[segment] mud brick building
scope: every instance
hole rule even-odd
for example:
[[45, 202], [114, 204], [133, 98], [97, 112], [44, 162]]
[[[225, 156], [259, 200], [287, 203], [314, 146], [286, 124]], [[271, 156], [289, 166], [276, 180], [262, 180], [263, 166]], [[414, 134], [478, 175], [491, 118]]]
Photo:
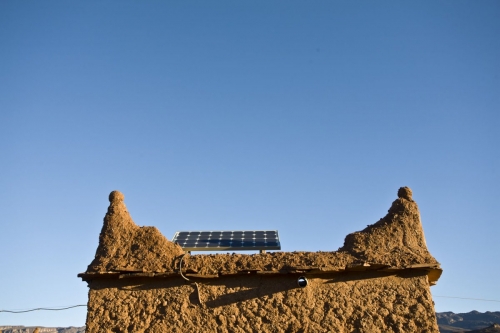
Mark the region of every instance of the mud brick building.
[[[169, 241], [154, 227], [139, 227], [132, 220], [124, 203], [124, 196], [116, 190], [109, 195], [110, 203], [99, 239], [99, 245], [94, 259], [85, 272], [78, 275], [89, 285], [87, 333], [108, 332], [293, 332], [378, 333], [439, 332], [430, 288], [440, 277], [442, 269], [427, 249], [417, 204], [413, 201], [411, 190], [403, 186], [385, 217], [361, 231], [347, 235], [343, 247], [333, 252], [277, 252], [257, 254], [203, 254], [189, 255], [178, 245]], [[307, 286], [300, 288], [297, 282], [300, 277], [307, 278]]]

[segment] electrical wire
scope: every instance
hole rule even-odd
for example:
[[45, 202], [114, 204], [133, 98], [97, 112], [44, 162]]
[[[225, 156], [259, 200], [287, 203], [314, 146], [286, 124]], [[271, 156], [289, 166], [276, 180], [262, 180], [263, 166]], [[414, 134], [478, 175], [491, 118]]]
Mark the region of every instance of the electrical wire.
[[188, 278], [183, 275], [182, 270], [182, 263], [185, 256], [189, 254], [189, 252], [185, 252], [187, 253], [184, 253], [180, 259], [179, 266], [179, 272], [182, 278], [186, 280], [187, 281], [191, 281]]
[[[11, 310], [0, 310], [0, 314], [1, 312], [8, 313], [12, 313], [16, 314], [20, 313], [24, 313], [43, 310], [44, 311], [59, 311], [71, 309], [73, 308], [87, 306], [86, 304], [82, 304], [80, 305], [76, 305], [60, 308], [37, 308], [26, 310], [15, 311]], [[433, 295], [433, 297], [446, 298], [460, 299], [467, 300], [483, 301], [494, 302], [499, 302], [500, 304], [500, 300], [496, 300], [476, 298], [459, 297], [453, 296], [449, 296]], [[194, 283], [196, 287], [199, 301], [202, 305], [199, 294], [199, 289], [197, 283]], [[181, 272], [181, 276], [188, 281], [191, 281], [185, 277], [184, 277]], [[180, 269], [182, 264], [182, 260], [181, 259]]]
[[[182, 278], [187, 281], [190, 282], [191, 282], [191, 280], [184, 276], [182, 272], [182, 263], [185, 256], [189, 254], [189, 252], [185, 252], [180, 259], [179, 266], [179, 272]], [[200, 294], [200, 290], [199, 286], [197, 282], [192, 282], [194, 285], [196, 289], [197, 296], [199, 304], [202, 306], [204, 306], [201, 300]]]
[[[35, 308], [33, 309], [16, 311], [12, 310], [0, 310], [0, 313], [4, 312], [5, 313], [12, 313], [16, 314], [20, 313], [24, 313], [43, 310], [48, 311], [56, 311], [67, 310], [73, 308], [85, 306], [88, 306], [85, 304], [81, 304], [83, 305], [76, 305], [60, 308]], [[190, 253], [185, 253], [181, 258], [179, 264], [179, 272], [182, 278], [189, 282], [193, 283], [196, 287], [197, 297], [200, 304], [204, 304], [201, 301], [200, 297], [200, 293], [198, 284], [195, 282], [191, 282], [188, 278], [183, 275], [182, 270], [182, 263], [185, 256]]]
[[448, 298], [460, 299], [469, 300], [484, 301], [495, 302], [499, 302], [500, 304], [500, 300], [483, 299], [479, 298], [469, 298], [463, 297], [447, 296], [443, 296], [433, 295], [433, 297]]
[[78, 307], [87, 306], [86, 304], [82, 305], [75, 305], [62, 308], [38, 308], [26, 310], [17, 311], [9, 310], [0, 310], [0, 312], [11, 313], [24, 313], [29, 312], [42, 310], [51, 311], [58, 311], [65, 310]]

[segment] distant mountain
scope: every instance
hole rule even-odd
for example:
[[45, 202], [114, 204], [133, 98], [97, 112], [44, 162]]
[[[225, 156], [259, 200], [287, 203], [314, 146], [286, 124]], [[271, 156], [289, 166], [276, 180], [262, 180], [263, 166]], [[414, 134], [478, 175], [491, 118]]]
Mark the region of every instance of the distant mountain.
[[0, 333], [33, 333], [37, 327], [39, 328], [39, 333], [85, 333], [85, 326], [81, 327], [71, 327], [63, 328], [59, 327], [55, 328], [44, 327], [38, 326], [32, 326], [28, 327], [24, 326], [0, 326]]
[[499, 333], [500, 331], [500, 324], [494, 324], [490, 326], [489, 327], [477, 330], [469, 331], [469, 333]]
[[481, 313], [477, 311], [472, 311], [468, 313], [460, 313], [456, 314], [452, 312], [446, 312], [436, 313], [438, 325], [441, 333], [456, 333], [460, 332], [479, 333], [496, 332], [500, 333], [500, 328], [493, 324], [500, 324], [500, 312], [489, 312]]

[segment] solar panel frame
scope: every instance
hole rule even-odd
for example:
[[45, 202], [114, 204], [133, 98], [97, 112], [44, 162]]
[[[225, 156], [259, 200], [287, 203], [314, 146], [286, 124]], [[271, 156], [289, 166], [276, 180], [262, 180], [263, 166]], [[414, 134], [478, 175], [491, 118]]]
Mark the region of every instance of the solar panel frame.
[[227, 231], [216, 230], [214, 231], [177, 231], [171, 241], [178, 243], [185, 251], [207, 251], [246, 250], [258, 250], [262, 251], [269, 250], [281, 250], [281, 246], [277, 230], [241, 230]]

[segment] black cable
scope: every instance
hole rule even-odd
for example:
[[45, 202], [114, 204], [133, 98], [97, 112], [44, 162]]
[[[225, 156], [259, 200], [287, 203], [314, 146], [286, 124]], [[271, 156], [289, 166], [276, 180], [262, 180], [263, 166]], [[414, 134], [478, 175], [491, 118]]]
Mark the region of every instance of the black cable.
[[[0, 310], [0, 312], [11, 313], [23, 313], [37, 311], [41, 310], [50, 311], [58, 311], [65, 310], [73, 308], [87, 306], [86, 304], [81, 304], [83, 305], [77, 305], [61, 308], [38, 308], [26, 310], [19, 311], [5, 310]], [[500, 302], [500, 300], [483, 299], [477, 298], [469, 298], [463, 297], [447, 296], [433, 295], [433, 297], [446, 298], [462, 299], [467, 300], [488, 301], [491, 302]], [[188, 281], [190, 281], [185, 277], [184, 277], [181, 272], [181, 276]], [[199, 289], [198, 291], [198, 299], [199, 297]], [[181, 261], [180, 266], [182, 265], [182, 261]], [[196, 287], [198, 287], [197, 284]], [[182, 260], [183, 258], [180, 259]]]
[[500, 300], [483, 299], [479, 298], [469, 298], [463, 297], [447, 296], [443, 296], [433, 295], [433, 297], [450, 298], [460, 299], [469, 300], [485, 301], [494, 302], [500, 302]]
[[189, 254], [189, 252], [187, 252], [183, 254], [180, 260], [179, 265], [179, 272], [182, 278], [186, 280], [187, 281], [191, 281], [188, 278], [183, 275], [182, 270], [182, 263], [185, 256]]
[[84, 305], [77, 305], [61, 308], [38, 308], [27, 310], [18, 311], [6, 310], [0, 310], [0, 312], [13, 313], [23, 313], [41, 310], [54, 311], [66, 310], [69, 309], [77, 307], [87, 306], [86, 304]]
[[[189, 282], [191, 282], [191, 280], [184, 276], [182, 272], [182, 264], [183, 260], [186, 255], [190, 254], [191, 253], [187, 252], [182, 255], [182, 256], [179, 263], [179, 272], [182, 278]], [[200, 305], [204, 306], [201, 300], [200, 296], [200, 292], [199, 287], [197, 282], [192, 282], [195, 286], [197, 294], [197, 297]]]

